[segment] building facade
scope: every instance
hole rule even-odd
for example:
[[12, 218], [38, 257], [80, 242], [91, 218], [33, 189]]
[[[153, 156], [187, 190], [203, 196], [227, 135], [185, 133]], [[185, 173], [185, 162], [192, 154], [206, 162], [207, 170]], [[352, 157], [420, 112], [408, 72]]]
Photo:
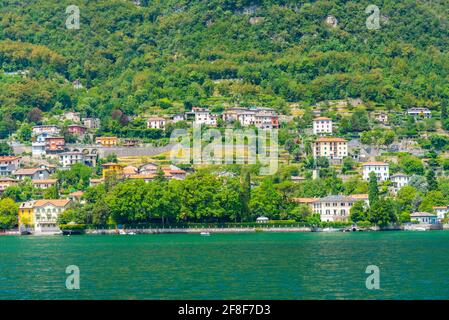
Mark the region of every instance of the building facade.
[[20, 157], [12, 156], [0, 156], [0, 176], [9, 176], [13, 174], [20, 167], [21, 159]]
[[320, 214], [321, 221], [330, 222], [345, 221], [349, 221], [350, 211], [355, 202], [362, 201], [367, 206], [369, 206], [368, 194], [360, 194], [358, 195], [345, 196], [343, 195], [335, 195], [329, 196], [322, 198], [299, 198], [293, 199], [294, 202], [308, 205], [314, 214]]
[[99, 118], [83, 118], [82, 121], [84, 126], [89, 129], [96, 129], [100, 128], [101, 122]]
[[418, 120], [424, 118], [431, 118], [432, 116], [431, 112], [429, 109], [425, 108], [410, 108], [412, 109], [408, 109], [407, 113], [408, 115], [413, 117]]
[[104, 147], [112, 147], [117, 146], [118, 142], [118, 138], [116, 137], [97, 137], [95, 141], [96, 141], [96, 144], [99, 144]]
[[313, 154], [315, 159], [320, 157], [324, 157], [330, 159], [342, 159], [348, 156], [348, 151], [347, 140], [341, 138], [329, 137], [323, 137], [316, 140], [313, 145]]
[[71, 201], [67, 199], [60, 199], [56, 200], [37, 200], [32, 204], [33, 210], [34, 233], [54, 233], [60, 231], [57, 224], [57, 220], [60, 214], [61, 214], [68, 208]]
[[440, 221], [444, 219], [449, 211], [449, 206], [436, 206], [434, 207], [433, 208], [434, 212], [436, 213], [438, 218]]
[[147, 120], [147, 128], [165, 130], [166, 122], [166, 121], [164, 118], [160, 117], [152, 117], [148, 119]]
[[318, 117], [313, 120], [313, 134], [316, 135], [331, 135], [333, 131], [333, 123], [331, 118], [323, 117]]
[[215, 126], [217, 125], [218, 116], [211, 113], [209, 109], [195, 107], [191, 109], [194, 116], [194, 123], [198, 125]]
[[399, 173], [391, 176], [390, 179], [393, 185], [393, 188], [397, 191], [401, 189], [403, 187], [409, 184], [409, 181], [410, 179], [408, 175], [400, 173]]
[[367, 181], [369, 180], [371, 172], [374, 172], [377, 178], [377, 181], [385, 181], [389, 180], [390, 177], [389, 172], [389, 164], [384, 162], [367, 162], [362, 165], [362, 167], [363, 179]]
[[37, 136], [41, 134], [46, 134], [49, 136], [55, 136], [60, 134], [60, 130], [59, 126], [53, 125], [42, 125], [38, 126], [33, 126], [32, 130], [32, 134], [35, 136]]
[[79, 125], [73, 124], [68, 126], [68, 132], [73, 135], [76, 136], [83, 136], [87, 131], [87, 127], [83, 126], [84, 125]]
[[27, 178], [31, 179], [32, 180], [41, 180], [48, 179], [50, 174], [48, 170], [47, 169], [39, 168], [29, 168], [27, 169], [21, 169], [17, 170], [14, 174], [17, 180], [23, 180]]
[[45, 153], [48, 154], [53, 154], [63, 152], [65, 149], [65, 139], [62, 137], [49, 137], [45, 139]]
[[412, 213], [410, 216], [411, 221], [415, 221], [421, 224], [436, 224], [438, 223], [438, 219], [437, 215], [432, 214], [425, 212], [415, 212], [417, 213]]
[[75, 164], [80, 163], [84, 164], [85, 162], [84, 154], [81, 152], [64, 152], [66, 153], [61, 153], [59, 156], [59, 160], [62, 167], [67, 168], [68, 168]]

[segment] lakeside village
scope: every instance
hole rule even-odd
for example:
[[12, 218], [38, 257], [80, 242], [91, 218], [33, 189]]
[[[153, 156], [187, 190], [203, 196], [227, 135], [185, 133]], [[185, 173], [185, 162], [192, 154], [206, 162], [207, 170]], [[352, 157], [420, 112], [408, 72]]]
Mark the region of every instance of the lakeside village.
[[[127, 117], [127, 121], [143, 122], [152, 139], [106, 135], [98, 118], [84, 118], [79, 112], [67, 112], [58, 116], [36, 116], [34, 121], [0, 144], [0, 232], [6, 234], [56, 234], [66, 230], [103, 230], [169, 228], [173, 230], [203, 228], [221, 228], [230, 230], [274, 228], [335, 228], [339, 229], [396, 228], [415, 230], [444, 229], [449, 209], [449, 155], [448, 113], [445, 106], [396, 110], [386, 110], [368, 105], [359, 100], [327, 102], [294, 110], [288, 115], [282, 115], [273, 109], [233, 107], [214, 112], [206, 108], [192, 108], [184, 113], [168, 116]], [[168, 159], [170, 133], [177, 128], [191, 130], [193, 123], [220, 130], [248, 128], [277, 130], [279, 138], [279, 170], [272, 176], [258, 176], [258, 164], [236, 165], [174, 165]], [[125, 115], [114, 114], [119, 126]]]

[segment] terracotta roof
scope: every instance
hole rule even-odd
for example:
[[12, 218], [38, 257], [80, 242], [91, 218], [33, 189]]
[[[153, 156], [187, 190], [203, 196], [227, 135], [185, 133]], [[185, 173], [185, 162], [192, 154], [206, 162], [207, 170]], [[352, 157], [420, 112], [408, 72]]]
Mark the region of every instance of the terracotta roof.
[[21, 157], [11, 156], [0, 156], [0, 161], [10, 161], [19, 160], [20, 158]]
[[343, 139], [344, 138], [330, 137], [321, 137], [316, 140], [316, 142], [347, 142], [347, 140]]
[[66, 199], [51, 199], [45, 200], [45, 199], [43, 200], [38, 200], [34, 203], [34, 207], [39, 207], [44, 206], [48, 204], [51, 204], [57, 207], [64, 207], [70, 203], [70, 200]]
[[363, 163], [362, 167], [363, 166], [389, 166], [389, 164], [385, 162], [380, 162], [372, 161], [374, 162], [369, 162]]
[[57, 179], [44, 179], [42, 180], [33, 180], [32, 183], [35, 184], [55, 184], [57, 183]]
[[0, 182], [17, 182], [17, 180], [7, 177], [3, 178], [0, 178]]
[[123, 169], [124, 174], [134, 174], [138, 172], [138, 169], [136, 167], [132, 166], [128, 166], [124, 168]]
[[31, 168], [27, 169], [20, 169], [15, 172], [14, 175], [33, 175], [38, 172], [41, 171], [45, 170], [47, 169], [37, 168]]
[[85, 194], [84, 193], [83, 191], [75, 191], [77, 192], [70, 193], [69, 196], [74, 197], [81, 197]]
[[179, 169], [178, 170], [167, 168], [166, 168], [161, 169], [165, 172], [168, 172], [170, 174], [186, 174], [186, 171]]
[[318, 117], [313, 120], [316, 121], [329, 120], [333, 120], [331, 118], [325, 117]]
[[448, 206], [434, 206], [433, 209], [449, 209]]
[[101, 178], [97, 179], [90, 179], [90, 182], [93, 183], [102, 183], [103, 181], [103, 179]]

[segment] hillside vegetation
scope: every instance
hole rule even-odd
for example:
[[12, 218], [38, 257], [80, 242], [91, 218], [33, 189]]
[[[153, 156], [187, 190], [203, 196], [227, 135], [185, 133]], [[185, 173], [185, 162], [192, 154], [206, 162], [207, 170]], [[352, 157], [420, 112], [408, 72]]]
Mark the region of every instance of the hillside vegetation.
[[[196, 105], [219, 108], [234, 104], [271, 106], [284, 113], [289, 113], [289, 103], [310, 104], [325, 100], [360, 98], [367, 102], [390, 109], [426, 106], [435, 109], [449, 100], [449, 1], [382, 0], [375, 3], [381, 10], [380, 30], [368, 30], [365, 23], [368, 16], [364, 9], [373, 1], [223, 0], [142, 0], [140, 7], [132, 1], [116, 0], [23, 0], [3, 0], [0, 5], [0, 69], [7, 73], [0, 72], [0, 139], [15, 131], [33, 107], [56, 114], [70, 109], [80, 111], [87, 116], [99, 116], [106, 120], [117, 108], [127, 115], [179, 112]], [[74, 4], [80, 7], [81, 25], [79, 30], [66, 30], [66, 7]], [[334, 27], [325, 23], [327, 15], [337, 17], [338, 25]], [[85, 89], [75, 90], [71, 82], [80, 79]], [[27, 76], [13, 75], [9, 73], [27, 70]]]

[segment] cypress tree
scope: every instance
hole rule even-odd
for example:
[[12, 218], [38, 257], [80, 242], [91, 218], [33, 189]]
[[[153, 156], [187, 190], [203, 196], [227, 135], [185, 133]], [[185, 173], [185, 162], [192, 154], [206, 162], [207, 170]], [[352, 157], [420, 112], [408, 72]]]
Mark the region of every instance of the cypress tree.
[[429, 170], [427, 173], [426, 178], [428, 186], [428, 190], [431, 191], [437, 190], [438, 188], [438, 183], [435, 174], [433, 170]]
[[241, 218], [247, 219], [249, 217], [250, 213], [249, 204], [251, 196], [251, 178], [250, 171], [246, 168], [242, 168], [241, 177], [241, 190], [240, 195], [242, 206]]
[[369, 198], [370, 206], [373, 206], [379, 199], [379, 192], [378, 187], [376, 174], [373, 172], [371, 172], [369, 176], [369, 188], [368, 190], [369, 194]]
[[441, 120], [443, 121], [447, 119], [448, 119], [448, 112], [446, 104], [446, 102], [444, 102], [442, 103], [441, 112]]

